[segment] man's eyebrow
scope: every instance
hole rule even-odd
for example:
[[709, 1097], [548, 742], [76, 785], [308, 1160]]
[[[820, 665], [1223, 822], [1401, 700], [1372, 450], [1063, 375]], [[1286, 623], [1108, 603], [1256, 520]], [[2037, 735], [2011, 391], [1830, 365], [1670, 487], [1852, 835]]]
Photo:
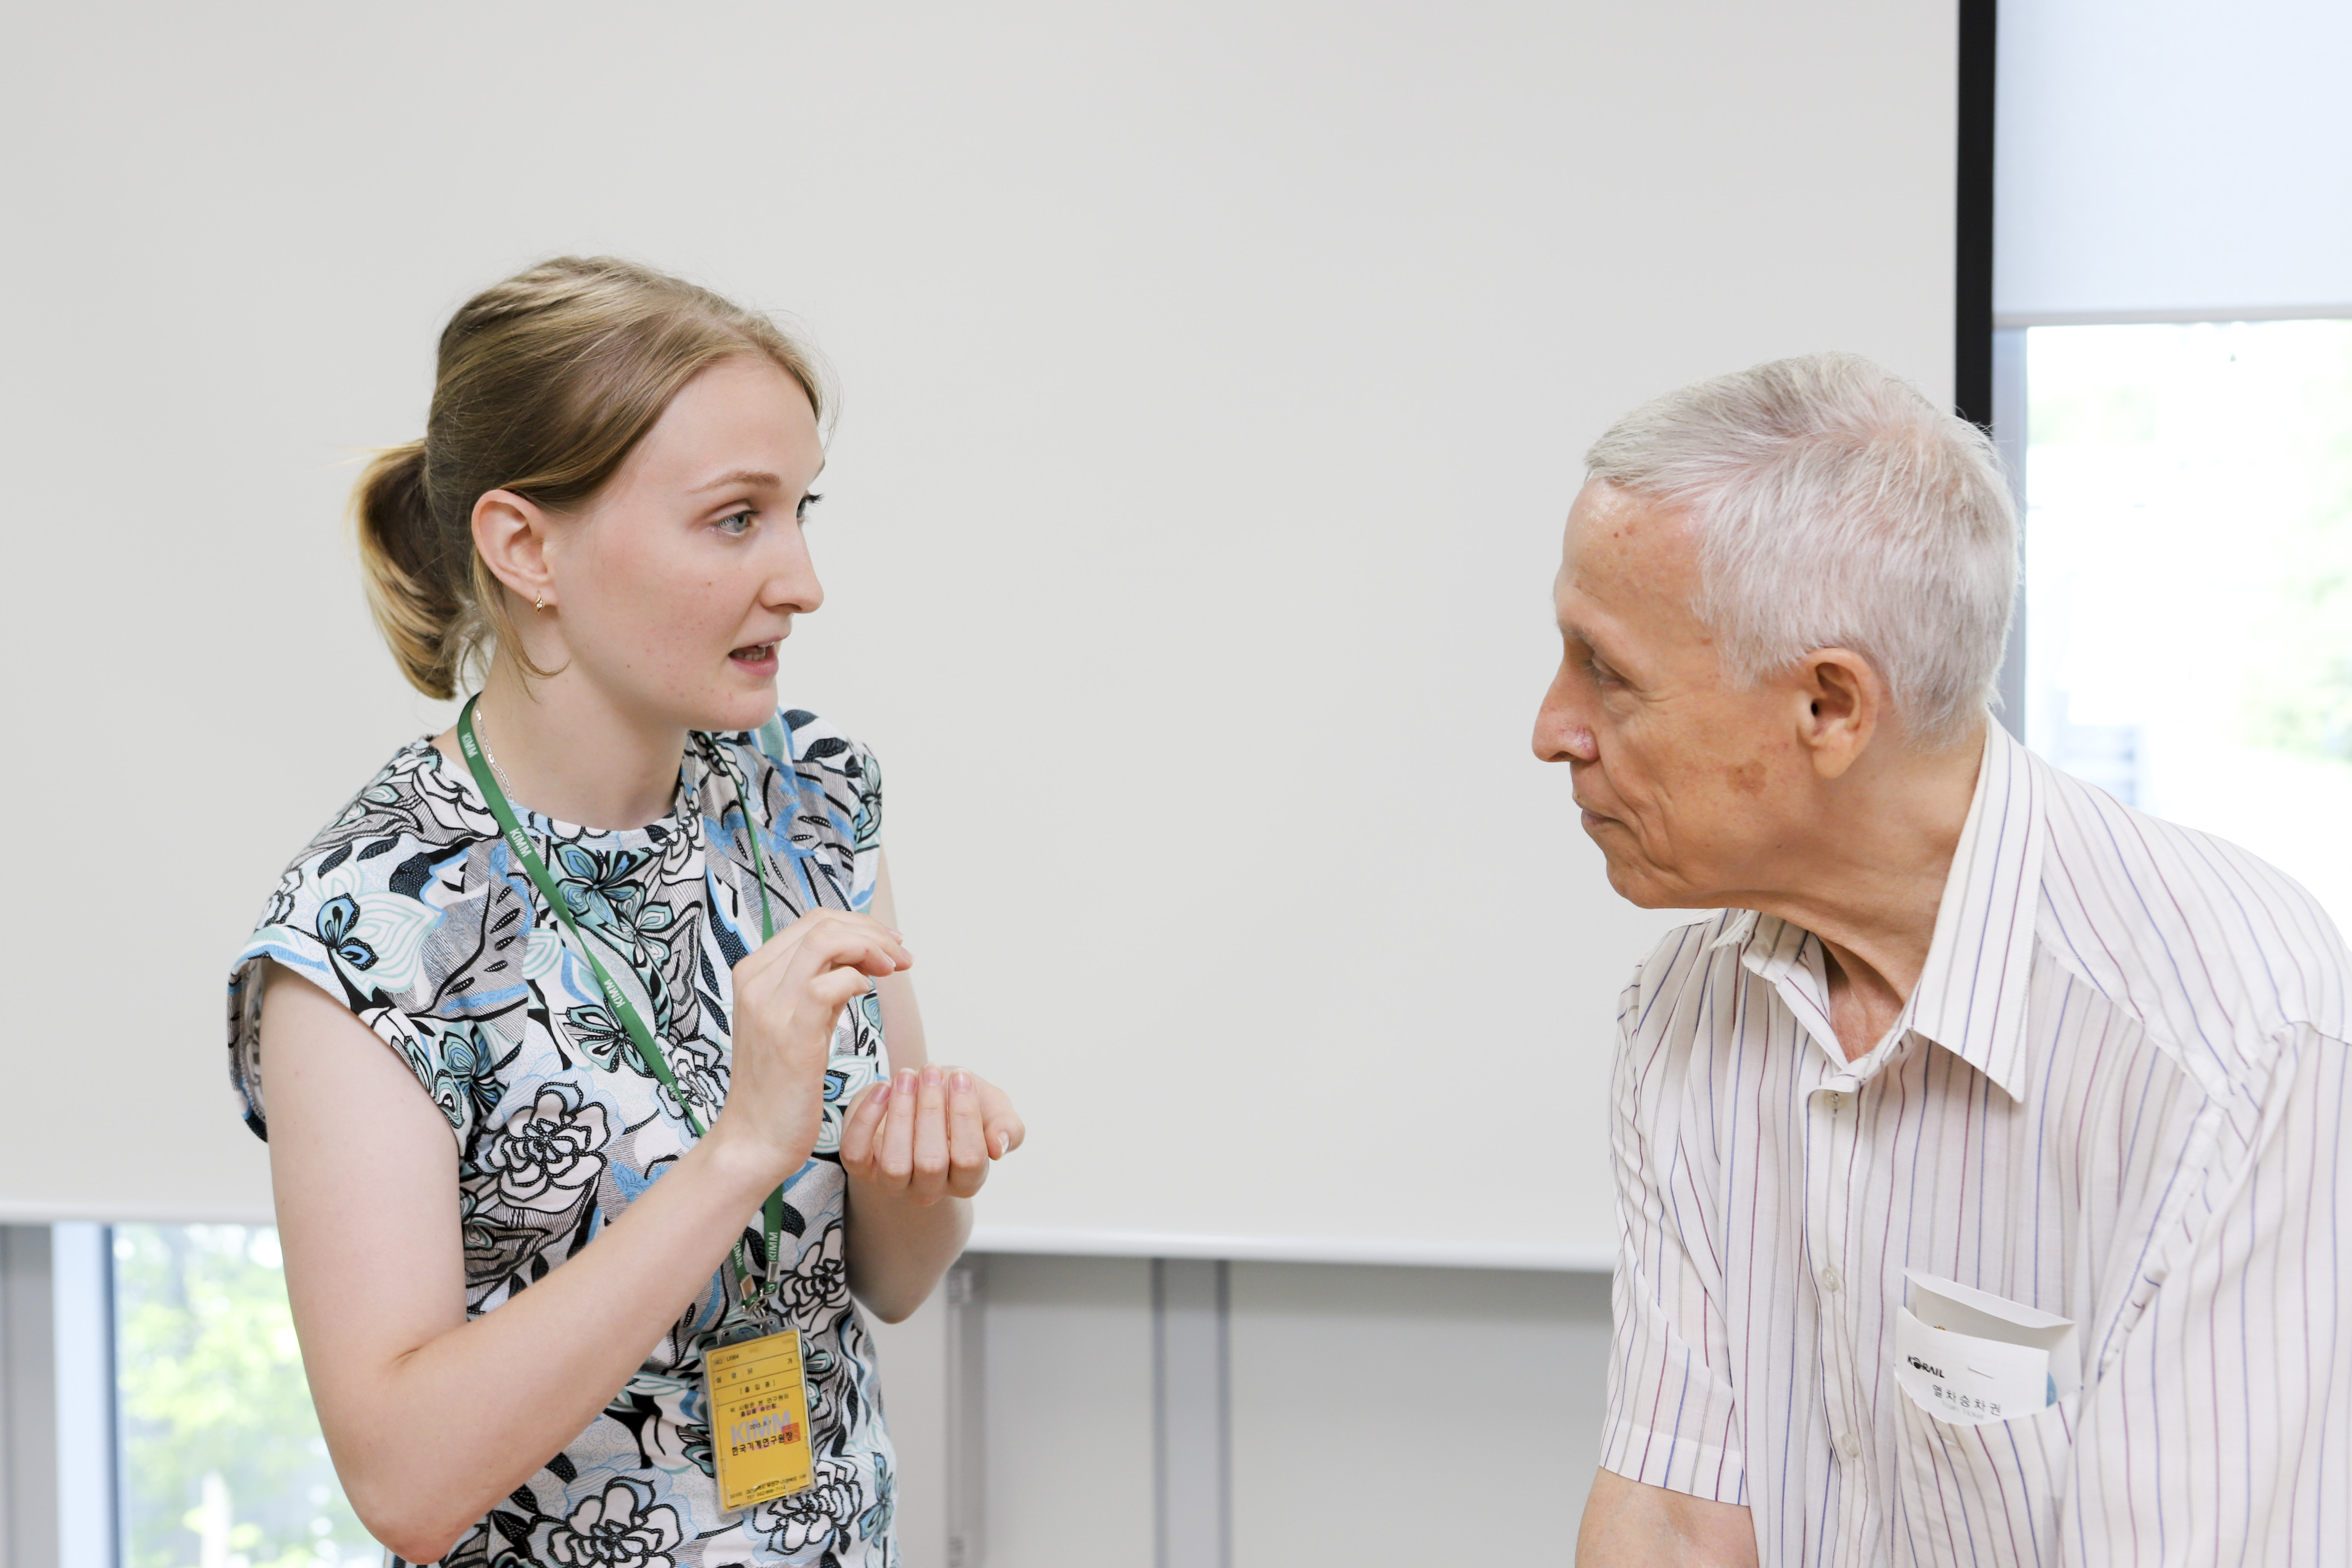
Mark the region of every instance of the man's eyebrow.
[[1599, 639], [1588, 629], [1570, 621], [1561, 620], [1558, 623], [1562, 636], [1582, 645], [1595, 660], [1622, 674], [1623, 668], [1607, 643]]
[[779, 476], [763, 470], [736, 469], [728, 472], [695, 488], [691, 494], [737, 486], [761, 487], [782, 489], [783, 482]]

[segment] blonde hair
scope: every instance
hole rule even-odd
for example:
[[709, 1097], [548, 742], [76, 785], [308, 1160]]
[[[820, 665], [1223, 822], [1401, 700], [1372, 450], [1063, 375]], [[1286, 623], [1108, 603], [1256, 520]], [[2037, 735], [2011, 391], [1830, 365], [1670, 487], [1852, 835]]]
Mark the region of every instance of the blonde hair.
[[692, 376], [718, 361], [762, 355], [794, 378], [821, 418], [825, 403], [811, 355], [766, 318], [674, 277], [613, 258], [559, 258], [480, 291], [454, 314], [440, 336], [436, 383], [424, 439], [381, 452], [355, 488], [353, 510], [370, 609], [408, 681], [428, 696], [446, 699], [500, 640], [536, 675], [513, 636], [502, 586], [474, 548], [471, 514], [480, 495], [507, 489], [551, 510], [573, 508], [604, 485]]

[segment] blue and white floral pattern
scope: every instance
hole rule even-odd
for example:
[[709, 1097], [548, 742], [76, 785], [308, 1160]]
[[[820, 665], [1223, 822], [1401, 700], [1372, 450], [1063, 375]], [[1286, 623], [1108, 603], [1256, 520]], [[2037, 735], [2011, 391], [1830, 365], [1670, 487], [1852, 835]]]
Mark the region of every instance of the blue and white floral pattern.
[[[256, 1133], [267, 1137], [258, 1034], [264, 959], [287, 966], [342, 1001], [397, 1054], [448, 1121], [454, 1135], [470, 1314], [493, 1310], [582, 1248], [689, 1147], [695, 1137], [675, 1098], [646, 1070], [553, 914], [504, 843], [467, 772], [422, 739], [403, 748], [286, 871], [234, 969], [228, 993], [232, 1072]], [[857, 1091], [888, 1071], [878, 1010], [870, 995], [837, 1024], [826, 1076], [827, 1113], [816, 1156], [787, 1184], [782, 1256], [769, 1259], [756, 1219], [745, 1237], [764, 1287], [751, 1307], [732, 1304], [731, 1267], [722, 1270], [588, 1430], [488, 1514], [443, 1561], [456, 1568], [706, 1568], [740, 1563], [894, 1568], [892, 1467], [868, 1337], [847, 1288], [840, 1115]], [[788, 710], [756, 733], [694, 736], [671, 818], [639, 830], [605, 833], [562, 824], [518, 807], [585, 938], [666, 1045], [682, 1094], [707, 1127], [727, 1092], [732, 965], [760, 942], [760, 902], [736, 780], [749, 792], [777, 927], [813, 908], [866, 909], [878, 854], [881, 778], [872, 755], [804, 711]], [[713, 1346], [791, 1326], [803, 1332], [817, 1483], [800, 1494], [739, 1512], [719, 1508], [701, 1381], [702, 1355]]]

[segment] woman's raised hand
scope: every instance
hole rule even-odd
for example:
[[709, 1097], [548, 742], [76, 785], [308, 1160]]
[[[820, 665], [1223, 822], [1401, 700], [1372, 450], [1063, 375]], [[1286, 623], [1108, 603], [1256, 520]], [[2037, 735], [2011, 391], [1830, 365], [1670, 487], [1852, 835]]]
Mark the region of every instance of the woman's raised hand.
[[1021, 1146], [1026, 1130], [1003, 1091], [965, 1068], [932, 1065], [899, 1070], [895, 1079], [870, 1086], [853, 1105], [842, 1129], [841, 1157], [846, 1173], [871, 1189], [928, 1205], [945, 1196], [970, 1197], [986, 1180], [989, 1163]]
[[802, 1166], [814, 1149], [822, 1125], [825, 1070], [835, 1027], [842, 1009], [865, 993], [871, 979], [909, 969], [914, 962], [899, 932], [866, 915], [821, 909], [801, 917], [735, 966], [731, 1081], [725, 1108], [712, 1130], [713, 1136], [755, 1151], [779, 1181]]

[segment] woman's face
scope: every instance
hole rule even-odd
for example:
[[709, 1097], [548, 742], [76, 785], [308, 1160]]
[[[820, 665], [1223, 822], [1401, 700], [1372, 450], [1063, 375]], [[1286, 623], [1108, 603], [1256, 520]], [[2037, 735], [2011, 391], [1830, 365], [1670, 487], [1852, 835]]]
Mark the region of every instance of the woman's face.
[[[610, 481], [573, 517], [557, 520], [545, 539], [549, 609], [562, 646], [532, 650], [543, 668], [564, 663], [638, 722], [709, 730], [755, 729], [775, 714], [778, 644], [791, 632], [794, 615], [816, 611], [824, 599], [803, 534], [803, 516], [824, 457], [811, 401], [793, 378], [764, 357], [745, 356], [713, 363], [688, 383]], [[525, 624], [539, 618], [527, 604], [514, 612]]]

